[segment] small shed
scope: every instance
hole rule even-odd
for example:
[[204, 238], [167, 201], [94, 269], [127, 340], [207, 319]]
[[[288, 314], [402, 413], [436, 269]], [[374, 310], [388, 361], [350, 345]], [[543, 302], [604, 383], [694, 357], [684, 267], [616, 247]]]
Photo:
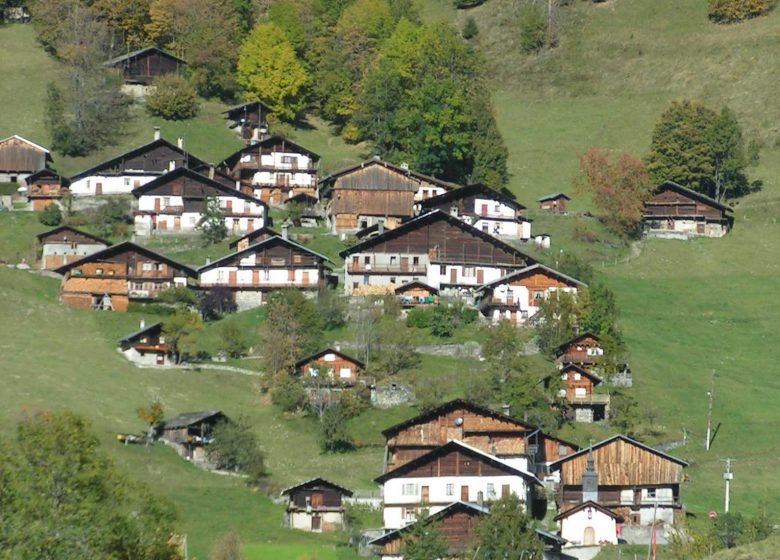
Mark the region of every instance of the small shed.
[[110, 245], [109, 241], [67, 225], [63, 225], [37, 235], [38, 241], [42, 248], [41, 257], [41, 268], [45, 270], [53, 270], [92, 254], [105, 249]]
[[172, 353], [163, 333], [163, 322], [158, 322], [148, 326], [142, 321], [138, 330], [118, 340], [119, 350], [127, 359], [136, 364], [144, 366], [170, 366], [175, 364]]
[[538, 201], [542, 210], [550, 211], [551, 212], [564, 214], [567, 210], [567, 201], [572, 200], [569, 196], [561, 192], [557, 192], [541, 197]]
[[33, 211], [41, 211], [51, 204], [62, 199], [62, 198], [68, 191], [68, 187], [70, 183], [69, 179], [63, 176], [51, 169], [45, 168], [27, 176], [24, 180], [28, 202]]
[[411, 281], [397, 287], [394, 291], [399, 304], [404, 308], [423, 307], [432, 306], [438, 304], [438, 300], [439, 290], [420, 281]]
[[180, 414], [159, 424], [157, 430], [158, 438], [166, 443], [175, 447], [180, 454], [189, 460], [196, 461], [205, 461], [207, 456], [206, 447], [211, 442], [211, 433], [217, 424], [229, 420], [221, 411], [217, 410], [208, 411], [190, 412]]
[[273, 111], [269, 106], [259, 101], [252, 101], [231, 107], [223, 112], [227, 121], [228, 127], [233, 129], [237, 129], [242, 139], [247, 143], [261, 139], [260, 129], [267, 126], [267, 116]]
[[151, 46], [122, 55], [104, 62], [104, 66], [121, 70], [125, 84], [148, 86], [154, 79], [167, 74], [178, 74], [185, 65], [185, 61], [178, 57], [157, 47]]
[[352, 385], [356, 383], [360, 372], [364, 367], [364, 363], [336, 349], [330, 347], [303, 358], [295, 363], [295, 370], [306, 379], [327, 377], [329, 381]]
[[314, 478], [283, 490], [280, 495], [288, 497], [284, 520], [284, 525], [290, 528], [313, 532], [322, 532], [342, 529], [346, 527], [344, 498], [353, 496], [352, 491], [322, 478]]
[[621, 516], [593, 501], [588, 500], [558, 515], [553, 519], [558, 523], [561, 538], [567, 542], [566, 546], [598, 546], [608, 544], [617, 544], [620, 531], [620, 524], [624, 521]]
[[0, 182], [8, 182], [17, 183], [29, 175], [46, 168], [52, 160], [49, 150], [18, 135], [13, 135], [0, 141]]

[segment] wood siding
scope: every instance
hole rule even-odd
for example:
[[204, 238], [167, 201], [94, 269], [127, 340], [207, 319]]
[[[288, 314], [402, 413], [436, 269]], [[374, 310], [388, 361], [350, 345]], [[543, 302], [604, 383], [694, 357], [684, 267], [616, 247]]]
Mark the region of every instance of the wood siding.
[[[473, 541], [474, 535], [474, 528], [480, 516], [475, 512], [458, 511], [447, 515], [436, 523], [437, 532], [443, 537], [447, 544], [450, 555], [457, 555], [469, 549]], [[402, 550], [404, 534], [396, 534], [392, 539], [383, 544], [382, 551], [383, 555], [400, 555]]]
[[119, 62], [115, 67], [121, 70], [125, 82], [147, 85], [151, 83], [154, 79], [160, 76], [179, 72], [182, 65], [179, 61], [158, 51], [151, 51], [149, 52], [140, 54], [130, 59]]
[[711, 205], [704, 201], [695, 199], [684, 194], [671, 189], [663, 189], [645, 203], [644, 215], [648, 218], [659, 217], [690, 216], [699, 216], [711, 219], [721, 219], [725, 218], [725, 211]]
[[340, 509], [342, 506], [342, 493], [336, 489], [323, 486], [316, 486], [311, 488], [303, 488], [292, 491], [289, 497], [290, 499], [288, 509], [294, 508], [305, 509], [309, 505], [314, 509]]
[[15, 173], [30, 173], [43, 169], [46, 165], [47, 154], [43, 151], [27, 142], [15, 137], [10, 137], [0, 143], [0, 172]]
[[[326, 361], [324, 355], [302, 365], [299, 370], [300, 374], [306, 377], [310, 377], [312, 365], [320, 377], [327, 371], [330, 370], [329, 375], [332, 380], [349, 383], [353, 383], [357, 380], [358, 374], [359, 366], [354, 360], [350, 360], [338, 354], [334, 354], [335, 358], [333, 361]], [[341, 372], [342, 368], [349, 368], [351, 372], [350, 377], [341, 377]]]
[[439, 456], [432, 457], [423, 464], [417, 466], [405, 472], [397, 474], [394, 478], [445, 477], [450, 476], [501, 476], [507, 474], [507, 470], [490, 463], [486, 459], [469, 455], [457, 450], [453, 450]]

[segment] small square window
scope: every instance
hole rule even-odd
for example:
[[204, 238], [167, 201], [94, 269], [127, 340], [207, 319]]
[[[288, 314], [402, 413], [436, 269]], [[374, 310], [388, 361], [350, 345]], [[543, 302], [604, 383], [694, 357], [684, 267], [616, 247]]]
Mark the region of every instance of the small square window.
[[97, 276], [98, 275], [102, 275], [103, 273], [103, 269], [101, 268], [96, 268], [95, 272]]

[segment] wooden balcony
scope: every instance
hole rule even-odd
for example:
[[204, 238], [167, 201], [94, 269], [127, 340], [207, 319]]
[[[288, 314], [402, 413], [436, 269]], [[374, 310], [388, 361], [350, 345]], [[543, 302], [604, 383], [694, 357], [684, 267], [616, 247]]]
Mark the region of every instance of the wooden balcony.
[[309, 288], [314, 289], [319, 287], [320, 283], [319, 279], [314, 279], [307, 282], [297, 281], [279, 282], [263, 281], [261, 280], [256, 282], [244, 283], [224, 281], [225, 282], [202, 282], [199, 284], [201, 288], [227, 288], [232, 290], [253, 289], [281, 289], [293, 287], [300, 288]]
[[409, 266], [393, 265], [378, 265], [359, 263], [350, 263], [347, 267], [348, 272], [352, 274], [368, 274], [372, 273], [379, 274], [427, 274], [427, 267], [420, 265]]
[[610, 396], [603, 394], [589, 394], [591, 395], [577, 396], [567, 396], [567, 400], [570, 404], [577, 405], [594, 405], [599, 406], [604, 405], [608, 405], [610, 401]]

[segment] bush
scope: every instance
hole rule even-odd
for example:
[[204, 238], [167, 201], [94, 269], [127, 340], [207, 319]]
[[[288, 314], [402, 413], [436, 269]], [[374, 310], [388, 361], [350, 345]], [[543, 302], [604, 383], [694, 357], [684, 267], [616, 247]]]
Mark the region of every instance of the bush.
[[161, 117], [167, 120], [184, 120], [196, 117], [198, 110], [198, 103], [196, 89], [184, 78], [174, 73], [157, 78], [153, 83], [154, 88], [150, 94], [146, 96], [146, 110], [152, 115]]
[[248, 352], [249, 344], [241, 329], [234, 323], [225, 323], [222, 327], [220, 333], [220, 350], [224, 351], [230, 358], [239, 358]]
[[336, 404], [327, 408], [323, 413], [321, 419], [321, 434], [320, 438], [321, 447], [324, 452], [344, 452], [354, 449], [354, 443], [347, 427], [347, 423], [350, 418], [345, 407], [340, 404]]
[[264, 455], [261, 449], [255, 433], [251, 430], [249, 422], [241, 416], [236, 422], [228, 421], [221, 421], [216, 425], [211, 434], [211, 442], [208, 447], [208, 457], [218, 468], [246, 474], [250, 483], [256, 483], [266, 474], [264, 460]]
[[544, 47], [547, 22], [544, 8], [537, 5], [528, 4], [524, 8], [520, 16], [519, 23], [520, 45], [523, 52], [530, 53], [538, 51]]
[[406, 324], [408, 327], [421, 328], [426, 328], [430, 327], [433, 313], [431, 308], [414, 308], [409, 311], [406, 320]]
[[233, 293], [228, 288], [222, 287], [216, 287], [200, 294], [199, 309], [204, 320], [206, 321], [217, 320], [223, 317], [224, 314], [231, 313], [237, 311], [237, 304], [235, 303]]
[[285, 372], [280, 372], [274, 378], [272, 382], [271, 393], [271, 399], [274, 404], [289, 412], [297, 411], [303, 408], [308, 400], [306, 392], [300, 380], [291, 376]]
[[441, 306], [434, 307], [434, 309], [430, 324], [431, 332], [434, 336], [441, 337], [451, 337], [454, 333], [456, 327], [455, 322], [455, 314], [453, 309]]
[[46, 206], [43, 211], [40, 212], [39, 217], [39, 221], [44, 225], [53, 227], [61, 224], [63, 219], [62, 211], [57, 203], [53, 203]]
[[709, 0], [709, 8], [708, 15], [711, 20], [718, 23], [733, 23], [741, 21], [766, 14], [774, 7], [776, 0]]
[[473, 17], [469, 16], [466, 20], [462, 29], [461, 33], [464, 39], [472, 39], [478, 35], [479, 31], [477, 24]]
[[156, 300], [160, 303], [186, 307], [198, 304], [199, 300], [197, 293], [186, 287], [179, 286], [166, 289], [158, 293]]

